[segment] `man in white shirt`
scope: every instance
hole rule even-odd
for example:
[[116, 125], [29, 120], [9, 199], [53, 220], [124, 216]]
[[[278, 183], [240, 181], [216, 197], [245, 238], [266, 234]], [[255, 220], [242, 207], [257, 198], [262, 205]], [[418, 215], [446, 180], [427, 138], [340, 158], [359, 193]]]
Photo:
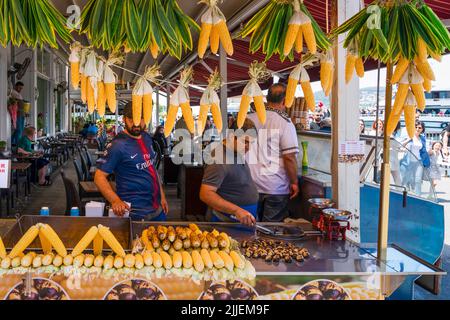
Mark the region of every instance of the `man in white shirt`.
[[278, 83], [270, 86], [267, 97], [268, 106], [266, 109], [266, 122], [263, 126], [259, 120], [256, 113], [250, 113], [248, 117], [254, 122], [258, 132], [258, 142], [253, 144], [250, 150], [248, 160], [252, 177], [257, 187], [259, 194], [258, 214], [260, 221], [273, 222], [278, 222], [282, 221], [289, 216], [288, 207], [289, 200], [297, 196], [299, 192], [298, 181], [298, 170], [297, 157], [299, 150], [297, 135], [295, 127], [286, 112], [285, 101], [286, 89], [284, 85]]

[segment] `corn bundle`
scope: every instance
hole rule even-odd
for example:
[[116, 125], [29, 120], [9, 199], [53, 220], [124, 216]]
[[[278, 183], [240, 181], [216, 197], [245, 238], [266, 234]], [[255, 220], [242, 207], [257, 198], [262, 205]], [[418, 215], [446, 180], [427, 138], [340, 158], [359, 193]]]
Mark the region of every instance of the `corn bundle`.
[[197, 129], [199, 135], [202, 135], [205, 128], [207, 116], [209, 111], [211, 111], [213, 118], [214, 122], [219, 133], [221, 133], [223, 128], [222, 117], [220, 106], [220, 99], [216, 91], [216, 90], [220, 89], [221, 83], [221, 79], [219, 74], [217, 70], [208, 78], [208, 86], [204, 92], [201, 98], [200, 103], [200, 111], [198, 121]]
[[105, 89], [105, 93], [106, 101], [110, 111], [113, 113], [115, 113], [117, 105], [116, 96], [116, 92], [115, 85], [117, 80], [117, 76], [113, 71], [111, 67], [113, 65], [118, 65], [122, 64], [124, 60], [123, 56], [116, 53], [111, 55], [105, 63], [103, 73], [103, 81]]
[[294, 51], [299, 52], [303, 52], [303, 42], [305, 42], [308, 50], [314, 54], [319, 49], [326, 51], [330, 48], [330, 42], [310, 13], [302, 0], [274, 0], [270, 2], [250, 19], [244, 27], [240, 35], [244, 38], [251, 35], [250, 44], [250, 52], [254, 53], [261, 50], [266, 56], [266, 60], [275, 54], [279, 55], [282, 62], [287, 57], [292, 61], [294, 58]]
[[97, 99], [96, 103], [97, 107], [97, 111], [100, 117], [104, 117], [106, 110], [106, 97], [105, 86], [103, 81], [104, 69], [104, 63], [101, 59], [98, 62], [98, 66], [97, 91]]
[[392, 113], [396, 114], [400, 113], [404, 105], [408, 95], [409, 89], [411, 89], [414, 95], [417, 102], [417, 106], [422, 112], [426, 105], [426, 103], [423, 85], [424, 79], [417, 70], [414, 65], [410, 64], [407, 72], [405, 72], [398, 84], [398, 88], [394, 103], [392, 110]]
[[249, 72], [250, 80], [244, 89], [243, 92], [240, 105], [240, 109], [237, 120], [238, 128], [242, 127], [244, 123], [248, 110], [250, 104], [252, 99], [255, 105], [256, 112], [258, 116], [259, 121], [264, 125], [266, 121], [266, 111], [264, 102], [263, 98], [263, 94], [258, 82], [266, 81], [272, 74], [268, 71], [264, 62], [260, 63], [255, 61], [249, 66]]
[[315, 110], [315, 100], [311, 85], [309, 76], [304, 66], [312, 65], [316, 60], [315, 56], [308, 54], [310, 55], [306, 55], [303, 61], [295, 67], [289, 76], [288, 84], [286, 92], [286, 107], [289, 108], [291, 107], [294, 101], [296, 89], [299, 82], [302, 88], [307, 105], [310, 110], [313, 111]]
[[202, 15], [201, 22], [201, 28], [198, 49], [198, 54], [200, 58], [204, 57], [208, 44], [210, 40], [212, 53], [216, 54], [218, 51], [219, 43], [221, 43], [227, 54], [231, 56], [234, 51], [231, 36], [226, 23], [226, 19], [222, 12], [217, 6], [218, 0], [201, 0], [200, 3], [205, 3], [208, 7], [207, 11]]
[[345, 70], [345, 80], [347, 84], [351, 81], [356, 70], [356, 72], [357, 76], [361, 78], [364, 76], [364, 64], [363, 60], [358, 54], [357, 46], [358, 46], [357, 42], [356, 41], [352, 41], [351, 45], [347, 48], [347, 52]]
[[188, 89], [190, 83], [193, 77], [193, 71], [192, 67], [188, 67], [181, 72], [179, 85], [172, 95], [170, 100], [168, 113], [165, 125], [165, 136], [168, 137], [172, 131], [175, 124], [177, 114], [179, 108], [181, 108], [182, 114], [187, 126], [189, 131], [194, 135], [195, 127], [192, 112], [190, 105]]
[[320, 63], [321, 67], [320, 68], [320, 75], [321, 85], [324, 92], [327, 97], [330, 93], [333, 85], [334, 77], [334, 72], [335, 64], [333, 54], [331, 49], [324, 54], [321, 54]]
[[417, 103], [416, 99], [413, 93], [414, 92], [407, 88], [407, 94], [403, 104], [400, 109], [395, 112], [391, 112], [387, 122], [386, 131], [387, 135], [391, 135], [395, 129], [400, 119], [402, 112], [403, 112], [406, 127], [409, 138], [413, 138], [415, 131], [415, 117], [416, 113]]
[[81, 44], [79, 42], [75, 42], [71, 45], [70, 50], [71, 48], [71, 53], [69, 57], [70, 66], [71, 82], [73, 89], [78, 89], [80, 84], [80, 56], [82, 48]]
[[87, 100], [87, 89], [88, 79], [85, 73], [85, 66], [87, 58], [87, 54], [89, 53], [89, 49], [85, 48], [84, 47], [81, 51], [80, 64], [80, 69], [79, 67], [80, 75], [80, 85], [81, 99], [84, 104], [86, 104]]
[[[133, 122], [135, 126], [139, 126], [141, 122], [141, 119], [143, 119], [142, 115], [144, 95], [148, 97], [149, 95], [151, 100], [152, 95], [153, 91], [151, 86], [145, 78], [140, 77], [136, 83], [132, 92], [132, 102], [133, 118]], [[146, 99], [146, 108], [152, 108], [151, 102], [149, 105], [148, 99]], [[150, 117], [151, 119], [151, 112]]]
[[84, 73], [87, 78], [87, 100], [88, 110], [91, 115], [95, 111], [97, 103], [98, 91], [98, 79], [99, 77], [97, 67], [97, 57], [94, 51], [91, 51], [88, 55], [84, 69]]

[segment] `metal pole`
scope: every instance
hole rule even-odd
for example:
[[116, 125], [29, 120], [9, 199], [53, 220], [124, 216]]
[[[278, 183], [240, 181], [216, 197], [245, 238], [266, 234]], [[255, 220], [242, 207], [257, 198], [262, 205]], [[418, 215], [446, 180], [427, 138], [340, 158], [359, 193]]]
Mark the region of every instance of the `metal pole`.
[[[377, 256], [380, 261], [385, 261], [387, 256], [388, 234], [389, 212], [390, 177], [390, 137], [384, 134], [383, 147], [383, 160], [381, 172], [380, 195], [379, 217], [378, 228], [378, 235]], [[387, 71], [386, 82], [386, 97], [384, 118], [386, 123], [389, 117], [391, 111], [392, 97], [392, 87], [391, 80], [393, 73], [393, 66], [392, 62], [388, 62], [386, 67]]]
[[376, 120], [375, 118], [376, 124], [375, 145], [375, 151], [374, 170], [374, 174], [373, 178], [374, 182], [379, 183], [378, 168], [378, 140], [379, 136], [378, 134], [379, 126], [378, 128], [379, 116], [379, 103], [380, 83], [380, 68], [381, 64], [379, 60], [378, 62], [377, 77], [377, 89], [376, 116]]

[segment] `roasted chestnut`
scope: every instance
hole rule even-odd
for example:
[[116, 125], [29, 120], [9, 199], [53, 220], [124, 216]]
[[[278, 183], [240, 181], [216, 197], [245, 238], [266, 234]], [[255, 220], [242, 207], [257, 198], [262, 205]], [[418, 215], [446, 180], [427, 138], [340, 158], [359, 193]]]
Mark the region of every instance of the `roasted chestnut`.
[[142, 300], [158, 300], [161, 295], [161, 293], [154, 287], [149, 287], [145, 288], [141, 288], [136, 291], [136, 293], [137, 299]]
[[106, 297], [105, 300], [119, 300], [119, 296], [116, 290], [111, 290]]
[[119, 300], [137, 300], [136, 293], [130, 286], [127, 286], [118, 291], [119, 296]]

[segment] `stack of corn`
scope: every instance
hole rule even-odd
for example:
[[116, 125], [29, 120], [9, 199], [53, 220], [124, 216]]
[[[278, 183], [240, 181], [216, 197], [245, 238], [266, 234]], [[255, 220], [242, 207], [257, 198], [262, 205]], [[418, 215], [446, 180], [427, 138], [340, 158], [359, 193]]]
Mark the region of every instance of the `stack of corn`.
[[308, 73], [305, 68], [305, 66], [313, 64], [316, 59], [313, 55], [307, 55], [303, 61], [298, 65], [294, 68], [289, 77], [288, 84], [286, 92], [286, 107], [289, 108], [291, 107], [294, 101], [296, 89], [299, 82], [302, 88], [306, 103], [310, 111], [315, 111], [315, 100], [313, 91], [310, 83], [310, 79]]
[[220, 99], [216, 91], [216, 90], [220, 89], [221, 83], [221, 79], [219, 74], [217, 70], [209, 77], [208, 82], [208, 86], [204, 92], [201, 98], [200, 103], [200, 111], [198, 121], [198, 134], [202, 135], [205, 128], [207, 116], [209, 111], [211, 111], [215, 125], [219, 133], [221, 133], [223, 126], [222, 116], [220, 108]]

